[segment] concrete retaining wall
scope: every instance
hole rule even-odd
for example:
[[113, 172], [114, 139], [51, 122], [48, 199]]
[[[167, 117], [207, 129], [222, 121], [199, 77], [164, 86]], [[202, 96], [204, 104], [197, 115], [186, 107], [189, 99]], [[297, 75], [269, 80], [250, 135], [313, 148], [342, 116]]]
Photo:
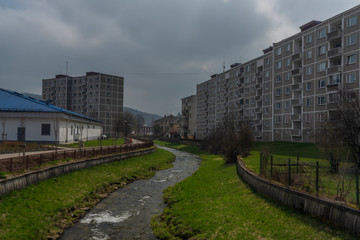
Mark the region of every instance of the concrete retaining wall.
[[242, 179], [254, 188], [258, 192], [267, 196], [283, 204], [291, 207], [299, 211], [309, 213], [313, 216], [319, 217], [331, 222], [333, 224], [342, 226], [357, 234], [360, 234], [360, 211], [351, 208], [334, 201], [322, 199], [308, 194], [293, 190], [292, 189], [271, 183], [259, 177], [248, 170], [242, 160], [238, 158], [237, 165], [237, 170]]
[[82, 169], [102, 164], [129, 158], [133, 157], [147, 154], [155, 152], [156, 148], [154, 148], [143, 150], [124, 153], [117, 155], [96, 158], [94, 159], [84, 160], [66, 164], [52, 167], [35, 172], [30, 173], [9, 179], [4, 180], [0, 182], [0, 196], [10, 193], [12, 191], [21, 189], [29, 185], [34, 184], [40, 181], [46, 180], [50, 178]]

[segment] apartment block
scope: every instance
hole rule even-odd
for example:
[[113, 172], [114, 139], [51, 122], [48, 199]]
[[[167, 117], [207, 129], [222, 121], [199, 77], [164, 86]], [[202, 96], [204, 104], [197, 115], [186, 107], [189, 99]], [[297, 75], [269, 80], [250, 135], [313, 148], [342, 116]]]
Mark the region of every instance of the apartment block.
[[237, 63], [231, 65], [230, 69], [221, 73], [212, 75], [210, 80], [197, 85], [197, 118], [196, 127], [199, 138], [204, 138], [229, 118], [234, 119], [236, 123], [249, 122], [257, 141], [281, 141], [310, 142], [314, 141], [314, 133], [319, 123], [326, 121], [333, 112], [334, 103], [337, 99], [338, 92], [342, 89], [351, 89], [359, 94], [359, 79], [360, 5], [322, 22], [318, 21], [312, 21], [300, 26], [300, 32], [272, 45], [263, 51], [263, 55], [257, 58], [241, 64]]
[[104, 123], [104, 134], [109, 137], [113, 137], [117, 136], [117, 125], [119, 118], [123, 112], [123, 102], [124, 78], [122, 77], [95, 72], [87, 72], [85, 76], [74, 77], [66, 75], [58, 75], [54, 78], [48, 79], [43, 79], [42, 84], [42, 96], [44, 101], [51, 101], [54, 105], [66, 109], [88, 116], [101, 121]]
[[185, 138], [189, 138], [194, 139], [196, 138], [196, 112], [197, 102], [196, 95], [192, 95], [181, 99], [183, 100], [182, 101], [181, 120], [181, 136]]

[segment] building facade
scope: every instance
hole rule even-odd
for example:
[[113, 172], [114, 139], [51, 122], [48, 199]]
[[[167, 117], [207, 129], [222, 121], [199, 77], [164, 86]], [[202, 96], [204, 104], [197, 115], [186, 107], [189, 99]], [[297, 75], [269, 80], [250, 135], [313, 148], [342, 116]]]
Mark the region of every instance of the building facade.
[[165, 115], [164, 117], [154, 121], [153, 124], [153, 129], [154, 133], [156, 136], [173, 137], [177, 137], [180, 133], [180, 118], [172, 115], [173, 114], [171, 114], [167, 116]]
[[122, 132], [122, 129], [117, 129], [119, 119], [123, 112], [123, 104], [124, 78], [117, 76], [94, 72], [88, 72], [85, 76], [73, 77], [65, 75], [58, 75], [54, 78], [42, 80], [42, 96], [44, 101], [50, 101], [55, 105], [62, 108], [82, 114], [101, 121], [104, 123], [104, 134], [108, 137], [113, 137], [117, 136], [117, 132]]
[[197, 108], [196, 99], [196, 95], [191, 95], [191, 96], [183, 98], [182, 99], [182, 109], [181, 114], [182, 112], [181, 121], [181, 135], [183, 138], [187, 138], [194, 139], [196, 138], [196, 106]]
[[311, 142], [315, 140], [314, 132], [318, 124], [327, 120], [332, 113], [334, 102], [340, 89], [350, 89], [359, 93], [359, 81], [360, 5], [322, 22], [312, 21], [300, 27], [300, 32], [272, 45], [268, 48], [263, 50], [263, 55], [257, 58], [241, 64], [232, 64], [230, 69], [222, 73], [212, 75], [210, 80], [197, 85], [197, 118], [196, 127], [199, 138], [204, 138], [230, 118], [237, 126], [246, 121], [250, 125], [258, 141], [280, 141]]
[[102, 122], [91, 118], [56, 106], [39, 100], [34, 99], [12, 91], [0, 89], [0, 123], [1, 141], [39, 142], [63, 143], [84, 140], [98, 139], [101, 135], [103, 126]]

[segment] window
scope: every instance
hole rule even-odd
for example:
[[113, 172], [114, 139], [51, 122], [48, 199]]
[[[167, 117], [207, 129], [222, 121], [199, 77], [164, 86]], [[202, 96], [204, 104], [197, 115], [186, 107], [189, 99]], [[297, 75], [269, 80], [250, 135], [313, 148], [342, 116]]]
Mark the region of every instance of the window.
[[276, 116], [275, 119], [276, 124], [277, 123], [281, 123], [281, 116]]
[[265, 102], [269, 102], [269, 95], [265, 95]]
[[290, 115], [285, 115], [284, 117], [284, 121], [285, 123], [289, 123], [290, 121]]
[[290, 94], [290, 87], [289, 86], [285, 88], [285, 94], [288, 94], [286, 95]]
[[291, 44], [289, 42], [288, 45], [287, 43], [285, 47], [287, 52], [289, 52], [291, 48]]
[[250, 65], [246, 66], [246, 72], [249, 72], [250, 70], [250, 66], [248, 66]]
[[318, 88], [320, 89], [321, 88], [325, 88], [326, 81], [324, 80], [326, 79], [321, 79], [319, 80], [318, 81]]
[[347, 74], [346, 78], [346, 82], [348, 83], [352, 83], [356, 82], [356, 73], [355, 72]]
[[306, 66], [306, 75], [311, 75], [312, 73], [312, 66], [308, 66], [307, 68]]
[[269, 65], [270, 63], [270, 59], [269, 58], [265, 58], [265, 65]]
[[311, 122], [311, 116], [312, 115], [308, 114], [306, 116], [306, 122]]
[[290, 72], [289, 72], [285, 74], [285, 78], [286, 80], [290, 80], [290, 75], [291, 77]]
[[306, 38], [306, 42], [308, 43], [312, 43], [312, 34], [309, 34]]
[[41, 135], [45, 136], [49, 136], [50, 134], [50, 124], [41, 124]]
[[319, 30], [318, 34], [318, 38], [320, 39], [325, 37], [326, 35], [326, 28], [322, 28], [324, 29]]
[[269, 126], [269, 120], [265, 120], [265, 127], [268, 128]]
[[319, 56], [322, 55], [326, 54], [326, 45], [323, 45], [319, 47]]
[[277, 83], [281, 82], [282, 78], [281, 80], [281, 75], [277, 75], [276, 77], [276, 81]]
[[269, 77], [269, 70], [266, 70], [265, 73], [265, 77]]
[[245, 79], [245, 83], [249, 83], [250, 81], [250, 77], [248, 75]]
[[323, 96], [319, 97], [317, 99], [317, 104], [320, 105], [324, 105], [325, 103], [325, 97]]
[[276, 110], [280, 110], [281, 108], [281, 102], [279, 102], [275, 104], [275, 108]]
[[275, 95], [278, 96], [282, 95], [281, 94], [281, 89], [276, 89]]
[[318, 68], [318, 72], [322, 72], [325, 71], [326, 65], [326, 64], [324, 61], [323, 63], [319, 63]]
[[357, 33], [353, 34], [347, 37], [347, 46], [350, 46], [356, 44], [357, 40], [357, 35], [355, 34]]
[[329, 79], [329, 85], [333, 85], [341, 83], [341, 74], [337, 74], [335, 75], [330, 78]]
[[285, 66], [289, 66], [290, 64], [290, 58], [286, 58], [285, 62]]
[[281, 55], [282, 53], [282, 49], [280, 46], [278, 49], [277, 47], [276, 54], [277, 55]]
[[267, 114], [269, 114], [269, 108], [267, 107], [264, 108], [264, 113]]
[[325, 119], [325, 114], [323, 113], [318, 113], [317, 116], [318, 122], [323, 122]]
[[290, 109], [290, 101], [285, 101], [285, 107], [283, 108], [287, 109]]
[[347, 20], [347, 27], [350, 27], [356, 24], [357, 22], [357, 16], [355, 15], [356, 16], [349, 17]]
[[282, 62], [280, 61], [279, 60], [276, 64], [276, 68], [279, 69], [282, 67]]
[[307, 82], [306, 85], [306, 90], [309, 91], [310, 91], [312, 86], [311, 82]]
[[354, 54], [347, 57], [347, 64], [352, 64], [356, 63], [356, 54]]
[[312, 105], [312, 99], [310, 98], [306, 98], [306, 106], [308, 107]]
[[255, 80], [255, 75], [252, 75], [252, 81], [255, 82], [256, 78]]
[[265, 89], [269, 89], [269, 82], [266, 82], [265, 85]]
[[312, 50], [308, 50], [306, 55], [307, 59], [311, 59], [312, 57]]

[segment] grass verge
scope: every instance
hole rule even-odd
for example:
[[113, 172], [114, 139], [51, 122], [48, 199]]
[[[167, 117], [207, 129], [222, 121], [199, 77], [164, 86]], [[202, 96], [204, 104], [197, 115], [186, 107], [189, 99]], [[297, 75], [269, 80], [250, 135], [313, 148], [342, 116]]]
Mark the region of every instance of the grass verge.
[[[225, 165], [222, 156], [201, 154], [202, 164], [198, 171], [193, 176], [164, 191], [164, 199], [168, 206], [161, 215], [153, 217], [152, 226], [156, 235], [161, 239], [359, 239], [344, 230], [321, 222], [321, 221], [306, 214], [299, 213], [287, 207], [282, 206], [256, 193], [238, 177], [235, 165]], [[181, 145], [179, 148], [185, 149]], [[175, 144], [171, 144], [177, 148]]]
[[66, 227], [70, 225], [76, 219], [84, 214], [87, 210], [98, 202], [102, 198], [106, 197], [108, 193], [113, 191], [129, 182], [139, 179], [153, 176], [156, 170], [164, 169], [172, 166], [171, 163], [175, 159], [174, 155], [158, 148], [155, 153], [97, 166], [85, 169], [71, 173], [47, 180], [18, 191], [13, 192], [5, 196], [0, 197], [0, 239], [51, 239], [57, 236]]
[[[100, 147], [100, 141], [98, 140], [90, 140], [88, 141], [84, 141], [83, 143], [84, 147]], [[102, 146], [111, 146], [115, 145], [115, 139], [106, 139], [102, 140]], [[60, 146], [73, 148], [77, 148], [79, 147], [79, 143], [77, 141], [76, 143], [66, 144], [60, 144]], [[119, 145], [124, 144], [124, 138], [120, 138], [116, 140], [116, 145]]]

